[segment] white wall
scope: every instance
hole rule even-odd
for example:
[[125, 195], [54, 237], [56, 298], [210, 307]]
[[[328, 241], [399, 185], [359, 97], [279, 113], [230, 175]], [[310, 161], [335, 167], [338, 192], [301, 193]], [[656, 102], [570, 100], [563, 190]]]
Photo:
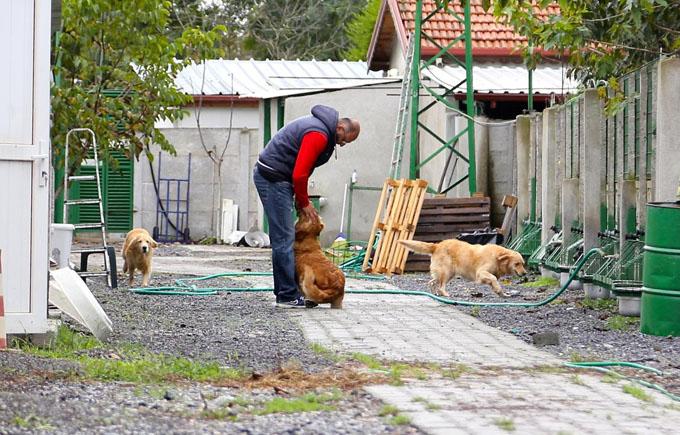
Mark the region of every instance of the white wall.
[[[327, 198], [327, 204], [320, 210], [326, 226], [322, 239], [322, 244], [330, 243], [339, 232], [345, 183], [349, 182], [353, 170], [357, 171], [359, 185], [381, 187], [389, 173], [399, 99], [400, 83], [388, 85], [382, 85], [337, 91], [314, 95], [290, 98], [286, 100], [285, 118], [287, 122], [300, 116], [307, 115], [314, 104], [324, 104], [336, 108], [342, 116], [357, 118], [361, 124], [361, 133], [356, 141], [343, 147], [338, 147], [337, 160], [333, 156], [328, 163], [315, 170], [309, 181], [309, 193]], [[380, 192], [364, 191], [355, 191], [354, 196], [351, 229], [351, 238], [355, 240], [367, 240], [375, 214]], [[405, 175], [408, 171], [408, 148], [406, 148], [401, 168], [406, 168]]]

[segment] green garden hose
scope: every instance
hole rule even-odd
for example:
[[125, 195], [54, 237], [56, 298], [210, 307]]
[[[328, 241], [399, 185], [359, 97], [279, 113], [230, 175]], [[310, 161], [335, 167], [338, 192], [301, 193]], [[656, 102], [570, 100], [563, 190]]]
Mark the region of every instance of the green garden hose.
[[[604, 255], [603, 251], [598, 248], [593, 248], [586, 253], [574, 266], [567, 280], [562, 287], [549, 297], [543, 301], [531, 303], [489, 302], [475, 302], [454, 300], [435, 295], [429, 292], [388, 289], [347, 289], [345, 293], [364, 294], [387, 294], [421, 296], [425, 296], [448, 305], [491, 307], [521, 307], [528, 308], [546, 305], [555, 299], [564, 292], [589, 258], [595, 254]], [[177, 286], [151, 288], [134, 288], [129, 290], [135, 293], [150, 295], [193, 295], [198, 296], [213, 295], [219, 292], [259, 292], [270, 291], [274, 289], [260, 287], [254, 288], [230, 287], [199, 288], [186, 282], [191, 281], [200, 281], [227, 276], [271, 276], [270, 272], [225, 272], [197, 278], [181, 279], [175, 280]], [[368, 277], [375, 279], [372, 275], [347, 275], [351, 277]]]

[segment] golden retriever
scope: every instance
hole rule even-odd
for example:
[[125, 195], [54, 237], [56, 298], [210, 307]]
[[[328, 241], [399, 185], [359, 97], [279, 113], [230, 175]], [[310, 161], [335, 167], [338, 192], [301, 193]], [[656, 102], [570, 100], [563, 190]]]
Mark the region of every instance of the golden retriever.
[[512, 250], [494, 244], [480, 245], [473, 245], [460, 240], [452, 239], [436, 243], [431, 243], [416, 241], [398, 240], [406, 248], [415, 252], [431, 255], [430, 270], [432, 280], [429, 282], [436, 294], [443, 296], [449, 296], [445, 286], [453, 277], [458, 276], [477, 283], [490, 285], [496, 294], [506, 297], [511, 295], [502, 290], [498, 282], [499, 277], [512, 274], [522, 275], [526, 274], [522, 255]]
[[136, 228], [127, 233], [122, 252], [123, 260], [123, 272], [129, 272], [129, 285], [132, 285], [134, 277], [135, 270], [140, 270], [143, 275], [142, 282], [142, 286], [147, 286], [149, 282], [152, 270], [152, 263], [153, 249], [157, 248], [158, 244], [153, 239], [146, 229], [140, 228]]
[[345, 278], [344, 273], [329, 260], [322, 252], [318, 238], [324, 226], [321, 221], [315, 222], [301, 215], [295, 226], [295, 236], [294, 249], [297, 275], [300, 288], [306, 300], [316, 304], [330, 303], [331, 308], [341, 309], [344, 296]]

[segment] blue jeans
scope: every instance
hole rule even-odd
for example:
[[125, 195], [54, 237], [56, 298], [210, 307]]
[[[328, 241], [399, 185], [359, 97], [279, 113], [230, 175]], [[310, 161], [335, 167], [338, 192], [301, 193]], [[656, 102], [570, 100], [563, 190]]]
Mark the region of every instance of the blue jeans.
[[295, 265], [294, 248], [295, 232], [293, 216], [293, 184], [287, 181], [273, 182], [266, 179], [262, 176], [256, 166], [253, 172], [253, 179], [266, 215], [268, 219], [270, 240], [272, 249], [272, 258], [274, 285], [274, 293], [278, 302], [286, 302], [294, 300], [301, 295], [298, 289], [295, 273]]

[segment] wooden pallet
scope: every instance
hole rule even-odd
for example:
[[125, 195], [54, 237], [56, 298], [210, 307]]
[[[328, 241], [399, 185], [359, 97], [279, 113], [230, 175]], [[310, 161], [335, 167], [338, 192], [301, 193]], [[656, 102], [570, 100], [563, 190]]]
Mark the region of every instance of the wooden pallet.
[[[425, 199], [413, 238], [416, 240], [436, 243], [443, 240], [455, 238], [458, 234], [486, 228], [490, 226], [490, 199], [486, 197], [473, 197], [471, 198], [439, 198]], [[429, 271], [430, 257], [426, 255], [410, 253], [404, 269], [406, 272]]]
[[[384, 184], [378, 205], [362, 268], [363, 272], [372, 273], [399, 274], [404, 272], [407, 256], [407, 251], [397, 240], [409, 240], [413, 237], [426, 193], [427, 182], [423, 180], [412, 180], [402, 179], [398, 181], [388, 178]], [[380, 231], [378, 242], [371, 261], [372, 247]]]

